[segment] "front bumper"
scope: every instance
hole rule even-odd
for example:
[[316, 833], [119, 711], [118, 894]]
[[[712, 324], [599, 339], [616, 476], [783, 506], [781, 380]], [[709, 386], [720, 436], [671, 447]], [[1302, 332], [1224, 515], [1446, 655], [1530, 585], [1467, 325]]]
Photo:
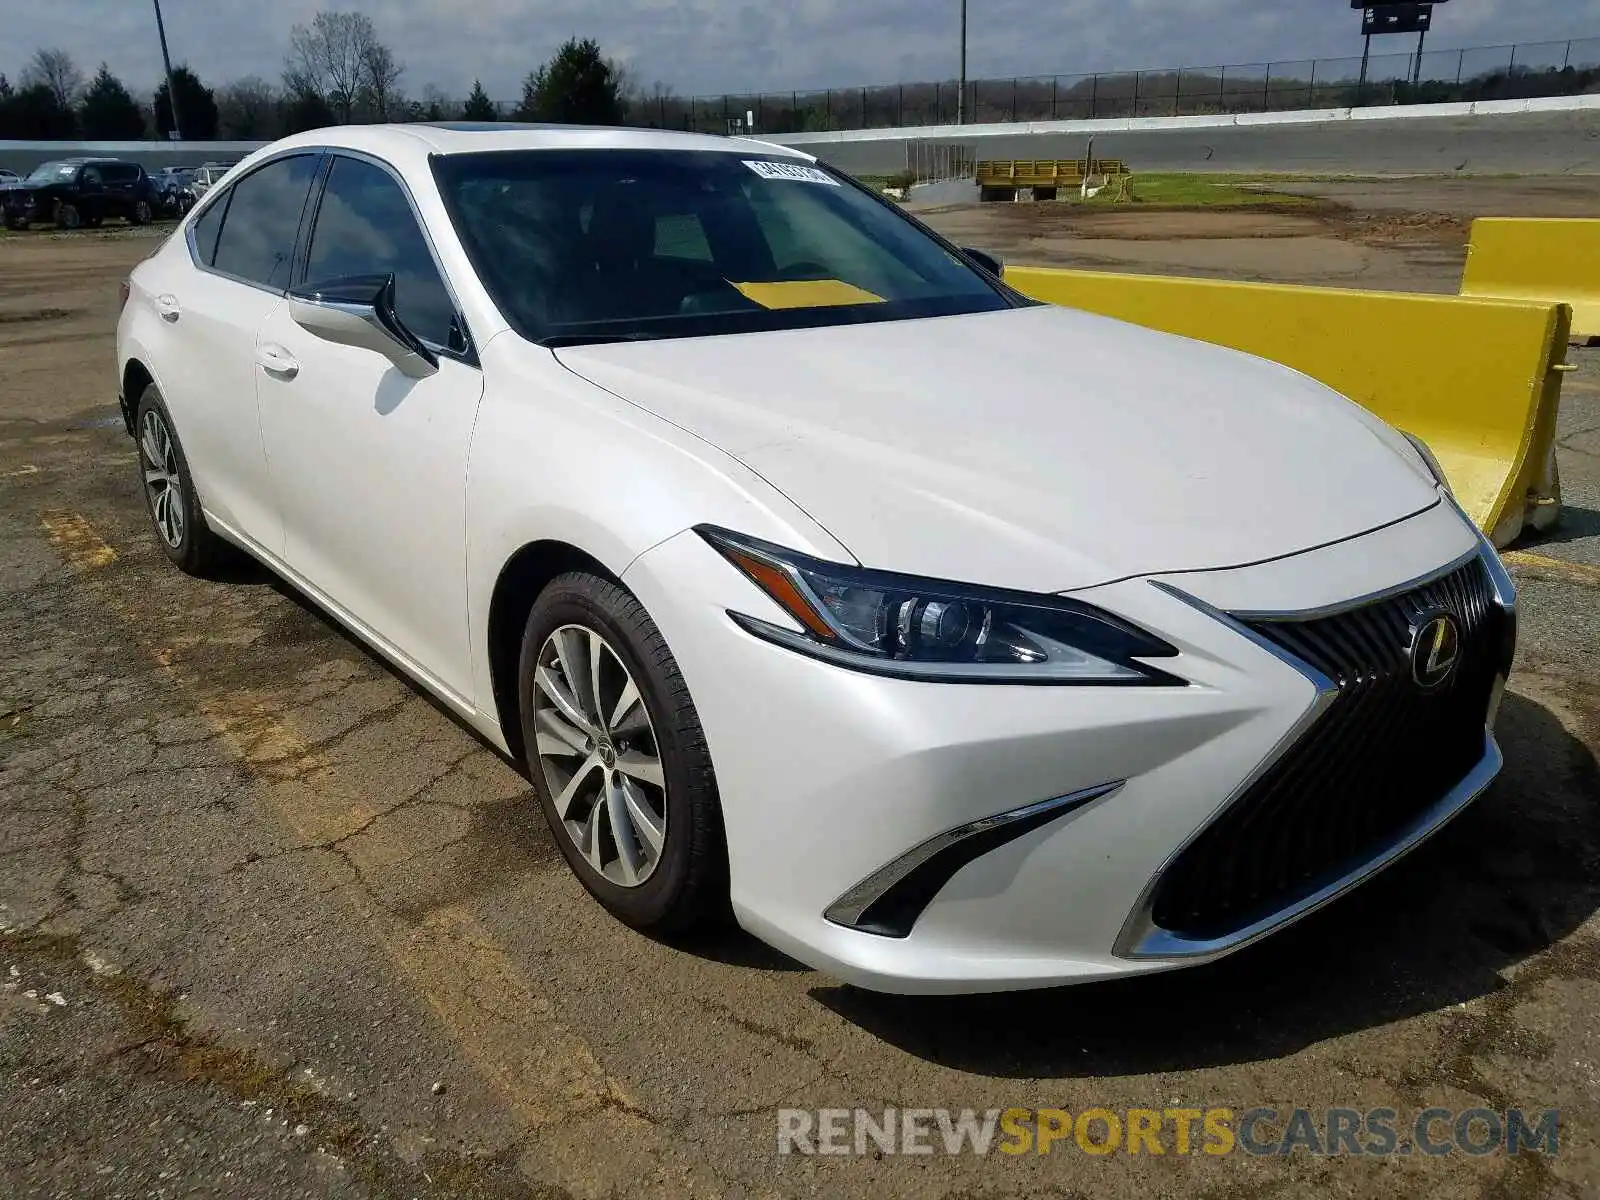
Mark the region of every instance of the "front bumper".
[[[955, 992], [1028, 988], [1157, 970], [1218, 957], [1307, 913], [1406, 852], [1466, 805], [1499, 767], [1491, 736], [1467, 780], [1368, 860], [1235, 935], [1206, 942], [1166, 938], [1149, 921], [1151, 890], [1168, 863], [1312, 722], [1323, 699], [1317, 680], [1210, 608], [1211, 597], [1261, 595], [1274, 608], [1314, 609], [1437, 570], [1484, 545], [1456, 510], [1443, 505], [1387, 531], [1256, 569], [1111, 584], [1078, 595], [1159, 634], [1181, 650], [1163, 664], [1191, 686], [1135, 688], [970, 686], [885, 679], [830, 666], [748, 636], [725, 615], [732, 608], [781, 625], [785, 616], [693, 534], [681, 535], [643, 555], [623, 577], [661, 626], [694, 697], [716, 768], [728, 840], [732, 904], [743, 927], [801, 960], [862, 987], [891, 992]], [[912, 893], [911, 921], [870, 907], [885, 886]], [[948, 858], [921, 892], [902, 881], [939, 854]], [[973, 830], [989, 841], [971, 854]]]

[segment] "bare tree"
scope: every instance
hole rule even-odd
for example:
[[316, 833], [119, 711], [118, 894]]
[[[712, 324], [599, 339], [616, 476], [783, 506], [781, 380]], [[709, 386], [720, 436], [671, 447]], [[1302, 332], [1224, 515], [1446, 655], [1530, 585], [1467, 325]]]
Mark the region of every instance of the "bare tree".
[[251, 140], [272, 136], [276, 131], [277, 109], [277, 92], [273, 85], [257, 76], [245, 76], [218, 90], [217, 97], [220, 131], [225, 138], [237, 140]]
[[40, 48], [22, 71], [21, 81], [24, 86], [43, 85], [48, 88], [61, 108], [69, 110], [75, 105], [84, 83], [83, 75], [67, 52], [58, 48]]
[[626, 115], [636, 109], [643, 97], [642, 83], [631, 66], [615, 58], [606, 59], [606, 65], [610, 70], [616, 87], [620, 113]]
[[379, 121], [388, 121], [397, 109], [403, 107], [403, 98], [399, 95], [398, 81], [405, 68], [403, 64], [397, 61], [391, 51], [374, 36], [364, 47], [362, 55], [363, 87], [375, 115]]
[[420, 105], [421, 119], [431, 121], [442, 121], [459, 116], [460, 104], [449, 98], [438, 85], [430, 83], [424, 88]]
[[361, 13], [324, 11], [316, 14], [309, 26], [297, 24], [292, 28], [284, 78], [286, 88], [297, 94], [314, 96], [328, 105], [342, 123], [350, 123], [359, 93], [366, 81], [366, 65], [369, 48], [378, 40], [371, 18]]

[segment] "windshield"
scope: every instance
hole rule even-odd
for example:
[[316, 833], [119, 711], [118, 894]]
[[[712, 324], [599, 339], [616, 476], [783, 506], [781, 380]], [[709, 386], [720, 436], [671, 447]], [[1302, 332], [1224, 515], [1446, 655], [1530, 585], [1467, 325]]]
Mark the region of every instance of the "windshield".
[[686, 336], [911, 318], [1002, 309], [1014, 303], [1005, 292], [909, 219], [830, 170], [794, 159], [774, 159], [719, 152], [583, 150], [494, 152], [438, 157], [433, 164], [444, 198], [473, 263], [508, 320], [530, 340], [582, 341]]
[[46, 183], [61, 180], [69, 180], [74, 176], [77, 169], [77, 164], [66, 162], [46, 162], [33, 169], [27, 177], [27, 183]]

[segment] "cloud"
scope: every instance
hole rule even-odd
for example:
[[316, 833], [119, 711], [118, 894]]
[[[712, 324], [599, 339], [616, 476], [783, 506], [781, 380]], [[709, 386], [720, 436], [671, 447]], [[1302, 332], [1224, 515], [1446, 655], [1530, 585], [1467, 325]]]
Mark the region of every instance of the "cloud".
[[[407, 67], [402, 85], [417, 93], [429, 82], [462, 97], [478, 77], [494, 97], [515, 98], [521, 78], [569, 35], [592, 36], [647, 84], [659, 80], [682, 94], [788, 90], [953, 77], [957, 71], [958, 0], [508, 0], [369, 0], [345, 5], [366, 12]], [[1126, 0], [969, 0], [969, 73], [973, 78], [1295, 60], [1360, 53], [1359, 19], [1341, 0]], [[132, 86], [148, 91], [160, 77], [161, 61], [150, 8], [128, 0], [75, 0], [70, 24], [47, 5], [23, 4], [6, 16], [0, 70], [15, 78], [36, 46], [63, 46], [88, 71], [103, 60]], [[313, 0], [167, 0], [164, 9], [172, 53], [213, 83], [250, 74], [279, 78], [290, 26], [326, 6]], [[1600, 0], [1450, 0], [1437, 10], [1434, 47], [1449, 47], [1557, 40], [1600, 28]], [[1374, 50], [1409, 53], [1412, 40], [1394, 37]], [[1580, 49], [1584, 61], [1600, 61], [1600, 38]], [[1533, 53], [1561, 60], [1560, 49]]]

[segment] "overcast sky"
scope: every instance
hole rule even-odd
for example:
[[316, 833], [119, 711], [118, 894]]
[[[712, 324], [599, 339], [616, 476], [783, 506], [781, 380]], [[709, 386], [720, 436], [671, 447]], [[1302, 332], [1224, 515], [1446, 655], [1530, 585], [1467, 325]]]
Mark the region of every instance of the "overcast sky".
[[[949, 78], [956, 74], [959, 0], [353, 0], [341, 5], [308, 0], [162, 0], [174, 62], [187, 61], [209, 85], [252, 73], [278, 81], [291, 25], [328, 6], [365, 11], [406, 66], [401, 85], [414, 95], [431, 83], [462, 97], [478, 76], [494, 98], [516, 98], [521, 78], [568, 35], [594, 36], [608, 55], [628, 62], [641, 82], [663, 81], [681, 95]], [[970, 0], [969, 72], [974, 78], [1294, 59], [1360, 53], [1359, 16], [1340, 0]], [[130, 85], [145, 91], [159, 78], [160, 58], [151, 5], [145, 0], [4, 0], [0, 70], [15, 81], [35, 47], [60, 46], [88, 73], [103, 60]], [[1430, 46], [1455, 47], [1590, 36], [1586, 59], [1600, 61], [1600, 0], [1449, 0], [1438, 8]], [[1408, 52], [1413, 38], [1393, 37], [1381, 49]]]

